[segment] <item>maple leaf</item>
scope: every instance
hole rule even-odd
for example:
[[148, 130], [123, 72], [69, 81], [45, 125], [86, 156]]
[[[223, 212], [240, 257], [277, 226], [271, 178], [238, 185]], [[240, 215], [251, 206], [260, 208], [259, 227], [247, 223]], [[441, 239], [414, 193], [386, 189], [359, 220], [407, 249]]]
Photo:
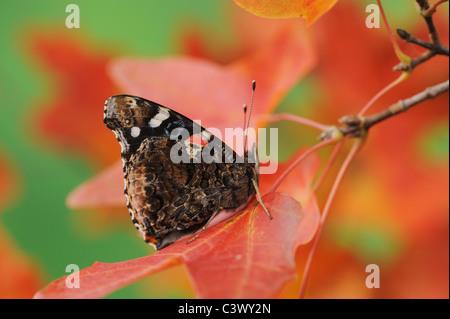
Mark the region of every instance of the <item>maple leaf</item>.
[[[302, 245], [310, 241], [317, 228], [319, 219], [319, 211], [314, 195], [310, 193], [309, 186], [319, 166], [318, 156], [310, 156], [302, 165], [294, 169], [279, 188], [289, 191], [296, 198], [302, 200], [302, 205], [285, 193], [270, 193], [263, 197], [263, 201], [273, 216], [273, 220], [269, 220], [260, 204], [255, 208], [256, 202], [251, 203], [247, 208], [232, 218], [207, 229], [194, 241], [187, 245], [182, 240], [148, 256], [117, 263], [96, 263], [80, 272], [80, 288], [70, 289], [66, 287], [67, 276], [56, 280], [36, 294], [35, 298], [95, 298], [102, 297], [135, 281], [182, 262], [186, 267], [197, 297], [206, 298], [274, 298], [286, 283], [295, 279], [296, 271], [294, 258], [296, 250]], [[292, 158], [290, 162], [281, 164], [276, 174], [261, 177], [261, 189], [266, 191], [279, 176], [296, 158]], [[101, 187], [102, 180], [98, 179], [93, 187]], [[102, 181], [106, 183], [113, 181]]]
[[272, 0], [268, 1], [248, 0], [234, 0], [234, 2], [244, 9], [258, 16], [269, 18], [290, 18], [301, 17], [307, 19], [308, 26], [313, 23], [321, 16], [332, 8], [338, 0]]
[[318, 223], [318, 213], [308, 205], [306, 209], [301, 207], [299, 203], [283, 193], [271, 193], [264, 197], [264, 201], [273, 216], [273, 220], [268, 220], [264, 210], [259, 205], [256, 209], [251, 205], [234, 218], [208, 229], [202, 233], [201, 240], [197, 240], [186, 246], [184, 242], [179, 241], [164, 249], [148, 256], [128, 261], [115, 263], [96, 263], [80, 272], [80, 289], [70, 289], [65, 286], [66, 277], [56, 280], [37, 294], [35, 298], [96, 298], [104, 296], [143, 277], [177, 264], [183, 262], [187, 269], [198, 298], [270, 298], [276, 296], [286, 282], [293, 280], [296, 274], [293, 256], [298, 246], [309, 241], [314, 234]]

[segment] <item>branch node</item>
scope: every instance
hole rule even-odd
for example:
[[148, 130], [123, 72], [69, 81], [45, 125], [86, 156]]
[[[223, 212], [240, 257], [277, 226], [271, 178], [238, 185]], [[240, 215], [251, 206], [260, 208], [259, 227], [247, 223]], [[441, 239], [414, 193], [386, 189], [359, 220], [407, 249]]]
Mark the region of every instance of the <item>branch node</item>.
[[318, 137], [318, 139], [322, 141], [328, 140], [341, 141], [345, 134], [337, 127], [335, 126], [330, 126], [327, 130], [322, 132]]
[[347, 126], [360, 126], [361, 122], [361, 119], [358, 117], [354, 115], [346, 115], [339, 119], [338, 122]]

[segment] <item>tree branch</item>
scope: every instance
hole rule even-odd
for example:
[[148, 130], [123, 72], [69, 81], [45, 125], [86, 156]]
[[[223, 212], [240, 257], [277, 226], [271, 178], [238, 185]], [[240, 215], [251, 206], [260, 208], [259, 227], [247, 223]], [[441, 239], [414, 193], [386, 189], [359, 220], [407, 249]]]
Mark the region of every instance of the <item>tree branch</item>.
[[445, 92], [449, 90], [449, 79], [447, 81], [426, 89], [423, 91], [409, 98], [399, 101], [383, 111], [368, 117], [364, 120], [363, 128], [367, 130], [374, 125], [389, 118], [398, 114], [406, 111], [410, 108], [428, 99], [432, 99]]
[[337, 130], [344, 136], [355, 137], [361, 137], [374, 125], [400, 113], [404, 112], [423, 101], [434, 98], [443, 93], [449, 90], [449, 80], [428, 88], [421, 92], [407, 99], [401, 100], [381, 112], [365, 117], [359, 117], [352, 115], [347, 115], [340, 119], [340, 123], [344, 124], [344, 126], [336, 127], [326, 131], [319, 136], [320, 140], [325, 140], [329, 139], [333, 136], [335, 136], [334, 131]]
[[398, 34], [405, 42], [412, 43], [433, 51], [437, 54], [439, 54], [449, 56], [449, 48], [441, 44], [436, 46], [435, 44], [434, 44], [417, 38], [405, 30], [401, 29], [397, 29]]
[[411, 59], [410, 63], [401, 62], [394, 67], [394, 71], [412, 71], [415, 67], [436, 55], [442, 55], [449, 56], [449, 48], [442, 44], [439, 37], [439, 34], [433, 22], [433, 14], [435, 13], [437, 6], [447, 1], [440, 1], [431, 7], [430, 6], [427, 0], [416, 0], [417, 4], [419, 5], [421, 14], [425, 21], [428, 29], [430, 42], [419, 39], [402, 29], [397, 29], [397, 33], [404, 41], [415, 44], [427, 49], [421, 56]]

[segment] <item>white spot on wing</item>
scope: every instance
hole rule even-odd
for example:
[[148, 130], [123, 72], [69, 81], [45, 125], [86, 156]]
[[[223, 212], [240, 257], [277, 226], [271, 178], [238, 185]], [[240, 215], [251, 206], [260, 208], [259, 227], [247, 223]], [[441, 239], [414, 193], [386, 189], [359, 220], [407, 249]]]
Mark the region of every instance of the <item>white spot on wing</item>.
[[139, 127], [132, 127], [131, 130], [131, 136], [134, 137], [138, 137], [140, 135], [140, 131], [141, 131]]
[[170, 115], [168, 110], [163, 108], [160, 108], [158, 113], [149, 121], [149, 126], [152, 128], [156, 128], [160, 126], [162, 122], [163, 121], [167, 119]]

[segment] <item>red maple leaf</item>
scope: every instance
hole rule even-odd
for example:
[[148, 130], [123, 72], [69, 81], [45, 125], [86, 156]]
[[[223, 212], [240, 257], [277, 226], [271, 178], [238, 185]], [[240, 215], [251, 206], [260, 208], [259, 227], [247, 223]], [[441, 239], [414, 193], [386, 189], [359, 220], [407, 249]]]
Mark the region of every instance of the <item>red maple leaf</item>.
[[264, 202], [274, 216], [270, 222], [261, 206], [255, 209], [253, 204], [234, 218], [208, 229], [195, 241], [187, 245], [182, 240], [152, 255], [128, 261], [113, 263], [96, 263], [80, 272], [80, 288], [75, 289], [67, 288], [66, 284], [67, 276], [57, 280], [37, 294], [35, 298], [100, 298], [143, 277], [183, 262], [187, 269], [197, 296], [203, 298], [268, 298], [276, 296], [286, 282], [293, 280], [296, 276], [295, 265], [293, 258], [296, 248], [300, 245], [309, 241], [315, 233], [318, 221], [318, 213], [307, 204], [307, 208], [302, 208], [299, 203], [283, 193], [272, 193], [264, 197]]

